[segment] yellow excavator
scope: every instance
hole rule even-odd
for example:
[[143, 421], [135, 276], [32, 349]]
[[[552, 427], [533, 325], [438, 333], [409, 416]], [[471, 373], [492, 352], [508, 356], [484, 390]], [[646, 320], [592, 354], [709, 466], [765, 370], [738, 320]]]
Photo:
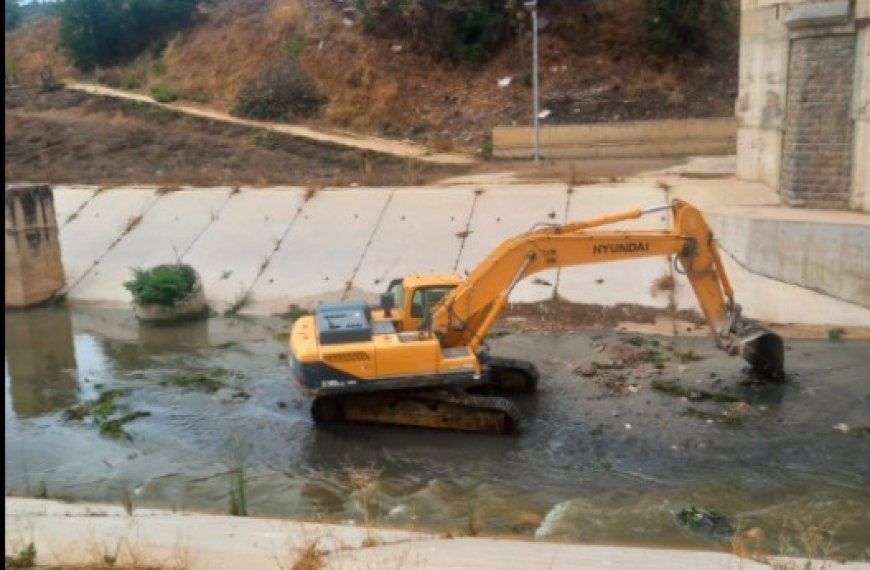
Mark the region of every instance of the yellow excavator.
[[[712, 232], [698, 209], [683, 201], [674, 199], [670, 205], [634, 210], [567, 224], [541, 224], [502, 243], [465, 278], [452, 274], [412, 275], [392, 281], [375, 309], [364, 302], [350, 301], [317, 304], [314, 313], [295, 320], [289, 339], [291, 376], [302, 393], [314, 397], [311, 410], [315, 422], [347, 421], [495, 433], [515, 433], [521, 417], [513, 401], [496, 393], [530, 393], [536, 389], [539, 374], [532, 363], [491, 355], [483, 339], [508, 302], [511, 291], [524, 278], [547, 269], [652, 256], [673, 256], [676, 269], [687, 276], [711, 331], [716, 346], [733, 355], [740, 354], [754, 370], [775, 382], [784, 380], [784, 350], [782, 338], [758, 323], [743, 318], [720, 258]], [[672, 230], [606, 231], [594, 228], [668, 209], [672, 210]]]

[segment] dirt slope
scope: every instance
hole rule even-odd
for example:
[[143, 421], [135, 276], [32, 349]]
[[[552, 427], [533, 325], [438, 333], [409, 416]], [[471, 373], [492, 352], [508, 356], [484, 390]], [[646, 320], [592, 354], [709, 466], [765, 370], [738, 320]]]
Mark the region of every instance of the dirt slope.
[[[532, 89], [520, 79], [532, 68], [528, 37], [507, 44], [493, 60], [477, 69], [434, 62], [401, 43], [367, 36], [340, 11], [348, 3], [331, 0], [218, 0], [202, 5], [194, 25], [174, 37], [159, 60], [147, 55], [124, 66], [98, 71], [88, 78], [145, 92], [155, 83], [168, 84], [188, 98], [222, 110], [230, 110], [239, 89], [263, 67], [287, 55], [286, 42], [305, 37], [300, 59], [306, 72], [329, 101], [316, 123], [358, 131], [421, 140], [440, 150], [476, 148], [496, 124], [529, 124]], [[554, 123], [732, 115], [736, 92], [737, 50], [737, 18], [716, 32], [709, 53], [667, 60], [649, 54], [643, 39], [643, 0], [580, 1], [556, 3], [547, 9], [548, 26], [540, 35], [540, 73], [542, 108], [552, 111], [545, 123]], [[49, 61], [58, 76], [71, 75], [69, 64], [52, 47], [57, 24], [43, 22], [14, 32], [6, 38], [7, 51], [26, 70]], [[512, 77], [509, 87], [498, 87], [498, 79]]]

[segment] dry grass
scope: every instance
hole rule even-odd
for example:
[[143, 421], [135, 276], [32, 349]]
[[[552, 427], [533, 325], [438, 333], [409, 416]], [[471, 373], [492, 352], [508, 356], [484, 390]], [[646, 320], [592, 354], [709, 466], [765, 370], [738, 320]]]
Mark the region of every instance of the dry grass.
[[314, 539], [300, 549], [296, 558], [290, 567], [290, 570], [321, 570], [326, 568], [326, 562], [324, 554], [318, 547], [318, 540]]
[[6, 57], [12, 58], [16, 62], [21, 83], [25, 85], [36, 85], [40, 83], [39, 72], [46, 67], [50, 68], [55, 78], [62, 81], [75, 76], [74, 70], [69, 60], [61, 53], [54, 49], [58, 33], [58, 22], [53, 19], [49, 19], [36, 22], [22, 27], [5, 36], [5, 42]]
[[275, 27], [284, 30], [295, 27], [302, 23], [305, 9], [301, 0], [277, 0], [273, 6], [271, 12], [271, 24]]
[[305, 192], [303, 198], [305, 203], [309, 201], [316, 195], [319, 190], [318, 186], [311, 185], [305, 186]]
[[125, 235], [133, 230], [142, 222], [143, 216], [141, 215], [137, 215], [129, 218], [126, 225], [123, 233]]
[[754, 527], [743, 530], [739, 525], [730, 542], [730, 547], [731, 553], [741, 559], [747, 559], [757, 561], [763, 563], [767, 563], [767, 556], [764, 551], [763, 544], [764, 538], [763, 533], [760, 528]]
[[383, 469], [372, 465], [365, 467], [359, 467], [349, 466], [345, 467], [345, 471], [348, 477], [350, 486], [352, 490], [360, 495], [361, 508], [363, 512], [364, 521], [364, 526], [366, 530], [366, 536], [363, 540], [361, 546], [366, 547], [377, 545], [379, 543], [372, 533], [370, 517], [370, 510], [371, 488], [381, 477]]
[[658, 294], [663, 293], [672, 294], [676, 288], [676, 281], [672, 274], [663, 274], [654, 280], [651, 286], [650, 291], [651, 296], [655, 298]]

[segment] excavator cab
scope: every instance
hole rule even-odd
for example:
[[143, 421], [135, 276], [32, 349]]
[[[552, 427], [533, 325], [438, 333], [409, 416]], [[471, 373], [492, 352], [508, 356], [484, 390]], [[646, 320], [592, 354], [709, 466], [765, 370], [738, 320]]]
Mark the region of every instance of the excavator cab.
[[425, 321], [439, 301], [452, 292], [460, 282], [460, 276], [451, 274], [415, 274], [401, 279], [395, 279], [390, 282], [386, 292], [381, 295], [380, 310], [373, 311], [373, 318], [377, 320], [391, 320], [397, 331], [417, 331], [422, 329]]

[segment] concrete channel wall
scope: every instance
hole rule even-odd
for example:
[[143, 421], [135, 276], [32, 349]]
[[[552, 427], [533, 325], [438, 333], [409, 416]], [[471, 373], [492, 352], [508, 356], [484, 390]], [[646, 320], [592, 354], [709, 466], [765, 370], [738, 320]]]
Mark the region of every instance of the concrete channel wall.
[[[504, 184], [393, 188], [322, 189], [315, 192], [293, 187], [253, 189], [185, 188], [169, 193], [153, 188], [56, 187], [54, 193], [68, 298], [73, 303], [128, 307], [132, 297], [122, 286], [134, 269], [183, 259], [200, 272], [210, 306], [221, 313], [234, 305], [244, 314], [283, 313], [291, 303], [310, 308], [316, 301], [355, 298], [376, 301], [391, 278], [418, 272], [471, 272], [500, 242], [541, 222], [554, 223], [666, 203], [669, 198], [684, 197], [678, 189], [668, 192], [653, 181], [638, 181], [630, 184], [602, 183], [569, 188], [566, 184]], [[536, 275], [521, 282], [510, 297], [515, 303], [551, 299], [555, 293], [570, 301], [611, 305], [625, 302], [665, 308], [669, 299], [653, 290], [653, 281], [670, 271], [667, 258], [652, 258], [566, 268]], [[802, 287], [752, 273], [740, 258], [726, 261], [740, 283], [738, 298], [752, 317], [780, 322], [870, 326], [870, 310]], [[701, 208], [719, 203], [723, 194], [747, 204], [763, 204], [770, 199], [751, 186], [734, 190], [728, 181], [708, 181], [692, 191], [691, 200]], [[667, 212], [611, 225], [609, 229], [662, 229], [669, 226]], [[678, 283], [676, 295], [679, 308], [698, 308], [688, 283]], [[753, 302], [761, 293], [782, 297], [783, 302]], [[789, 296], [800, 295], [800, 303], [788, 303]], [[808, 303], [816, 309], [809, 314], [801, 308]], [[726, 244], [726, 253], [740, 249]]]
[[[541, 155], [547, 158], [610, 158], [732, 154], [736, 152], [737, 123], [733, 117], [675, 120], [634, 121], [616, 123], [545, 126], [540, 129]], [[529, 127], [495, 127], [493, 131], [493, 156], [500, 158], [521, 158], [533, 156], [534, 130]]]
[[723, 247], [748, 270], [754, 273], [830, 295], [848, 302], [870, 308], [870, 225], [848, 220], [841, 223], [823, 223], [798, 219], [774, 219], [736, 212], [725, 211], [717, 213], [708, 213], [707, 217]]

